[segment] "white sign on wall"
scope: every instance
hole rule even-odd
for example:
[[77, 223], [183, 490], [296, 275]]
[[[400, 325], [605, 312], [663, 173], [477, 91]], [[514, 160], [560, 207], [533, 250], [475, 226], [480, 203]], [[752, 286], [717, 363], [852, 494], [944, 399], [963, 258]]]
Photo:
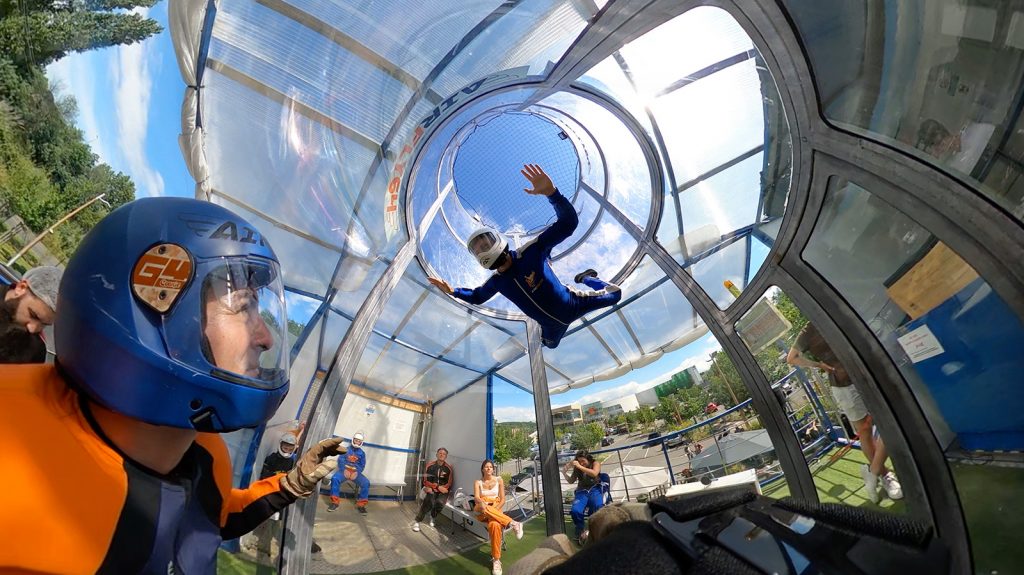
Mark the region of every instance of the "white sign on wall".
[[923, 325], [898, 338], [899, 343], [910, 359], [912, 363], [916, 363], [944, 353], [944, 349], [927, 325]]

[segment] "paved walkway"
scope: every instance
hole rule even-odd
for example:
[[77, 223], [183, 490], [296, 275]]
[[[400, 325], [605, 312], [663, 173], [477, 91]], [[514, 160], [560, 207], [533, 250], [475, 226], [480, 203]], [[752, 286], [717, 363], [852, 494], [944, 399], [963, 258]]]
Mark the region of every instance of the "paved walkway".
[[[314, 539], [322, 547], [322, 552], [311, 557], [309, 572], [320, 574], [343, 574], [370, 573], [424, 564], [458, 554], [481, 543], [480, 539], [442, 517], [438, 518], [436, 530], [423, 523], [419, 533], [411, 531], [411, 527], [419, 502], [369, 501], [367, 515], [359, 515], [352, 500], [343, 500], [339, 510], [330, 513], [326, 512], [326, 498], [320, 497], [313, 532]], [[255, 560], [255, 551], [243, 547], [243, 551], [251, 560]], [[275, 540], [273, 547], [272, 560], [276, 561], [277, 545]]]

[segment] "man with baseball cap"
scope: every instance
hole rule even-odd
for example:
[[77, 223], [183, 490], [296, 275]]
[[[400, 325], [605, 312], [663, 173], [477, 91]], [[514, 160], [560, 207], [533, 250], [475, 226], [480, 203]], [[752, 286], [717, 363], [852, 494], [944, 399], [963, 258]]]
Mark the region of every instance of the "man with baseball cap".
[[8, 286], [0, 286], [0, 300], [3, 304], [0, 308], [0, 363], [43, 363], [46, 358], [46, 347], [41, 336], [43, 329], [53, 323], [56, 313], [56, 301], [63, 270], [52, 266], [43, 266], [28, 270], [19, 281]]

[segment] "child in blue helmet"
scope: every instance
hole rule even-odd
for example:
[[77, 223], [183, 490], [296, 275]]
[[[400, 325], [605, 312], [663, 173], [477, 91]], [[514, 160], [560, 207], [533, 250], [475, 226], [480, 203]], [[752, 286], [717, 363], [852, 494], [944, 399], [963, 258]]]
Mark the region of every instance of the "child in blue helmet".
[[540, 325], [543, 346], [556, 349], [571, 323], [586, 314], [601, 308], [611, 306], [620, 301], [622, 293], [619, 287], [599, 279], [596, 270], [588, 269], [574, 276], [576, 283], [585, 285], [594, 291], [582, 291], [564, 285], [553, 272], [549, 262], [552, 249], [573, 234], [578, 224], [578, 217], [570, 202], [554, 187], [548, 175], [537, 164], [527, 164], [521, 172], [534, 187], [523, 191], [529, 194], [546, 196], [555, 209], [557, 220], [534, 239], [516, 250], [510, 250], [506, 239], [494, 230], [483, 228], [474, 231], [467, 240], [467, 248], [482, 266], [496, 272], [482, 285], [473, 289], [451, 287], [445, 280], [429, 277], [430, 282], [447, 294], [473, 304], [482, 304], [499, 292], [514, 303], [521, 311]]
[[[56, 365], [0, 365], [0, 432], [8, 443], [4, 469], [7, 487], [0, 495], [0, 571], [52, 573], [216, 573], [216, 552], [222, 540], [237, 538], [296, 500], [311, 495], [318, 482], [337, 466], [332, 456], [341, 453], [340, 439], [322, 440], [300, 457], [287, 473], [276, 473], [239, 490], [233, 487], [231, 460], [220, 433], [263, 424], [276, 410], [288, 390], [287, 321], [277, 257], [252, 225], [221, 206], [184, 198], [147, 198], [128, 203], [111, 213], [90, 231], [66, 266], [57, 301], [61, 313], [55, 321]], [[64, 469], [73, 469], [75, 497], [68, 497], [68, 483], [61, 478]]]

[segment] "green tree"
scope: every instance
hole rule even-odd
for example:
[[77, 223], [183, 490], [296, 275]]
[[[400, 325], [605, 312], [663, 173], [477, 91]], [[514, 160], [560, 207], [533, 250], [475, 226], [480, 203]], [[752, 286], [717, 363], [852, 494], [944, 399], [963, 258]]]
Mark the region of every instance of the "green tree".
[[603, 427], [598, 423], [591, 423], [587, 424], [576, 424], [571, 430], [571, 447], [573, 450], [586, 449], [591, 450], [598, 446], [601, 440], [604, 436]]
[[653, 409], [650, 407], [645, 405], [636, 410], [639, 423], [640, 423], [646, 427], [653, 423], [656, 418]]
[[793, 326], [786, 335], [787, 342], [791, 342], [805, 326], [809, 321], [785, 292], [780, 289], [774, 294], [773, 303], [780, 312]]
[[511, 459], [511, 453], [509, 447], [509, 428], [495, 425], [494, 436], [494, 448], [493, 459], [496, 464], [500, 465]]
[[702, 388], [698, 387], [693, 387], [683, 390], [680, 394], [680, 411], [684, 418], [691, 419], [696, 423], [696, 418], [704, 412], [710, 396], [708, 392]]
[[300, 323], [291, 319], [288, 319], [288, 330], [290, 334], [297, 338], [301, 336], [301, 334], [305, 327], [305, 324]]
[[625, 414], [626, 418], [626, 422], [629, 426], [630, 430], [632, 430], [640, 423], [639, 414], [637, 410], [633, 410]]
[[508, 443], [509, 456], [513, 459], [517, 460], [517, 463], [521, 463], [521, 460], [530, 459], [530, 449], [532, 442], [528, 433], [522, 429], [514, 428], [512, 433], [509, 438]]
[[[33, 232], [40, 232], [100, 193], [108, 204], [94, 203], [58, 228], [43, 241], [58, 258], [65, 259], [73, 252], [86, 232], [112, 209], [134, 199], [135, 187], [129, 177], [113, 170], [107, 164], [96, 164], [96, 158], [84, 140], [82, 134], [72, 123], [78, 107], [73, 98], [56, 96], [44, 74], [36, 67], [18, 68], [0, 51], [0, 100], [3, 112], [0, 116], [0, 210], [18, 215]], [[2, 247], [5, 253], [13, 254], [12, 245]], [[18, 267], [31, 262], [18, 262]]]
[[494, 461], [500, 464], [512, 460], [517, 460], [517, 467], [521, 467], [520, 460], [529, 458], [531, 445], [530, 434], [533, 430], [533, 424], [509, 423], [495, 423], [494, 434]]
[[[702, 376], [708, 383], [709, 400], [717, 404], [731, 406], [750, 398], [750, 394], [740, 377], [731, 359], [722, 349], [712, 353], [712, 365]], [[736, 401], [731, 397], [735, 393]]]
[[682, 425], [681, 415], [678, 408], [678, 394], [672, 394], [661, 398], [658, 405], [654, 409], [655, 414], [658, 419], [674, 422], [679, 425]]
[[26, 15], [12, 14], [0, 20], [0, 51], [11, 60], [27, 65], [44, 66], [70, 53], [138, 42], [162, 31], [161, 26], [154, 20], [135, 13], [78, 10], [72, 11], [34, 11]]

